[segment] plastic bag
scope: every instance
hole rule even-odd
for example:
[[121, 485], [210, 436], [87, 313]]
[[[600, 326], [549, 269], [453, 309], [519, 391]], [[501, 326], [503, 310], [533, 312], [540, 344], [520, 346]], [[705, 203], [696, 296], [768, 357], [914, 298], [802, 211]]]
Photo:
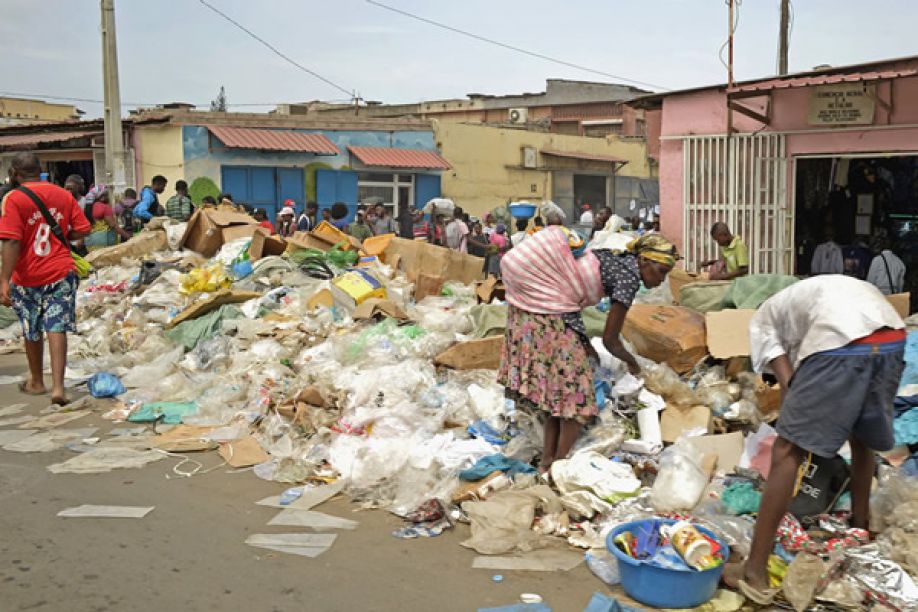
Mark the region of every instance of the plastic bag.
[[194, 269], [180, 278], [180, 292], [186, 295], [199, 292], [214, 292], [231, 286], [232, 280], [226, 271], [224, 265], [218, 263], [205, 267]]
[[561, 495], [580, 490], [588, 490], [607, 502], [616, 503], [622, 499], [636, 495], [641, 487], [641, 481], [634, 476], [632, 468], [626, 464], [614, 462], [594, 452], [580, 452], [565, 460], [556, 460], [551, 467], [551, 476]]
[[467, 514], [471, 523], [471, 537], [461, 544], [466, 547], [471, 548], [482, 554], [502, 554], [517, 550], [525, 552], [544, 546], [544, 537], [531, 530], [537, 507], [544, 514], [554, 514], [562, 512], [562, 505], [553, 491], [547, 485], [538, 485], [525, 490], [514, 490], [497, 492], [486, 501], [474, 502], [464, 502], [461, 507]]
[[708, 483], [708, 478], [702, 468], [702, 458], [700, 453], [684, 439], [680, 438], [674, 445], [664, 450], [660, 460], [660, 469], [651, 491], [650, 504], [658, 511], [690, 510], [697, 505]]
[[605, 549], [597, 549], [589, 551], [585, 554], [586, 563], [590, 570], [601, 580], [609, 586], [614, 586], [620, 583], [621, 579], [617, 559]]
[[91, 377], [87, 384], [89, 392], [94, 398], [113, 397], [125, 393], [126, 389], [117, 376], [108, 372], [99, 372]]

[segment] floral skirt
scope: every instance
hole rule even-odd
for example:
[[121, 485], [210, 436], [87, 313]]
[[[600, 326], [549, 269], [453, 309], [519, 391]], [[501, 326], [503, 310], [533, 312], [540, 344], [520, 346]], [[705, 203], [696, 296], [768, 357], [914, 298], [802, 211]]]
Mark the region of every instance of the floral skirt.
[[508, 305], [508, 317], [498, 382], [506, 388], [508, 397], [522, 401], [523, 406], [532, 406], [552, 416], [584, 422], [598, 413], [593, 383], [593, 368], [585, 346], [585, 339], [566, 325], [561, 316], [530, 313]]

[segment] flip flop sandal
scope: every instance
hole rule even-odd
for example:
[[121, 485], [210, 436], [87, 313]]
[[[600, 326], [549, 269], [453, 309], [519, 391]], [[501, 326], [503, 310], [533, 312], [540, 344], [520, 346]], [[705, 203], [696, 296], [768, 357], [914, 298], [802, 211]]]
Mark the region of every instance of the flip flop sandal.
[[45, 390], [40, 392], [28, 389], [26, 385], [28, 384], [24, 381], [19, 383], [18, 387], [20, 392], [27, 395], [38, 396], [47, 394], [47, 390]]
[[744, 580], [739, 580], [738, 585], [742, 594], [755, 603], [762, 606], [771, 605], [779, 591], [777, 588], [771, 588], [760, 590], [753, 587]]

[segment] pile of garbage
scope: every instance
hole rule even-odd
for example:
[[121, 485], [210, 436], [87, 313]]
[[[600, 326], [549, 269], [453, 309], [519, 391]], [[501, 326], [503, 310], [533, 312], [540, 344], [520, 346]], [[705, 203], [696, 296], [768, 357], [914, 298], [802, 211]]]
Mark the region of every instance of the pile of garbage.
[[[284, 484], [283, 493], [258, 503], [305, 512], [339, 492], [366, 508], [382, 508], [405, 519], [395, 538], [434, 537], [466, 521], [472, 535], [461, 544], [478, 552], [473, 566], [489, 569], [568, 570], [584, 561], [609, 586], [625, 582], [634, 571], [662, 571], [705, 582], [692, 606], [716, 597], [719, 610], [740, 609], [743, 597], [715, 589], [725, 562], [748, 551], [775, 433], [771, 426], [780, 411], [780, 390], [749, 371], [746, 308], [703, 312], [677, 305], [679, 275], [660, 288], [639, 294], [622, 334], [640, 356], [643, 373], [636, 378], [594, 338], [601, 363], [595, 382], [601, 409], [567, 459], [554, 462], [548, 480], [534, 470], [543, 441], [539, 417], [517, 409], [495, 381], [507, 312], [498, 280], [479, 281], [483, 260], [432, 246], [387, 236], [356, 244], [329, 226], [283, 241], [248, 226], [243, 215], [199, 211], [189, 224], [165, 224], [126, 243], [92, 253], [95, 272], [81, 283], [78, 298], [79, 333], [70, 340], [68, 384], [85, 384], [91, 395], [40, 419], [19, 424], [36, 432], [2, 446], [7, 451], [72, 450], [73, 458], [48, 467], [54, 473], [88, 473], [172, 460], [174, 477], [204, 473], [206, 453], [219, 453], [219, 467], [251, 468], [256, 477]], [[918, 382], [918, 337], [912, 335], [895, 450], [886, 457], [873, 500], [875, 540], [847, 526], [847, 456], [819, 463], [806, 476], [782, 526], [769, 570], [792, 607], [915, 609], [918, 604], [918, 484], [915, 465]], [[313, 557], [332, 545], [335, 537], [273, 539], [262, 533], [249, 544]], [[94, 429], [65, 426], [91, 412], [126, 425], [108, 439], [93, 438]], [[313, 513], [278, 523], [349, 529], [346, 520]], [[16, 346], [19, 326], [4, 320], [0, 341], [6, 351]], [[583, 313], [588, 328], [601, 336], [603, 305]], [[703, 547], [680, 546], [683, 531]], [[733, 292], [742, 300], [751, 293], [741, 287]]]

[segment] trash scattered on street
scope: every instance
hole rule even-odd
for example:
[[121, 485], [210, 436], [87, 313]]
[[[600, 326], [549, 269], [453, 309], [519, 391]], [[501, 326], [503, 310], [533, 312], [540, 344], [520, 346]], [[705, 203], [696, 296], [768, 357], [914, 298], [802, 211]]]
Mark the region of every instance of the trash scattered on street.
[[143, 518], [155, 508], [154, 506], [146, 507], [124, 506], [88, 505], [82, 505], [75, 507], [66, 509], [58, 512], [57, 517], [74, 518]]

